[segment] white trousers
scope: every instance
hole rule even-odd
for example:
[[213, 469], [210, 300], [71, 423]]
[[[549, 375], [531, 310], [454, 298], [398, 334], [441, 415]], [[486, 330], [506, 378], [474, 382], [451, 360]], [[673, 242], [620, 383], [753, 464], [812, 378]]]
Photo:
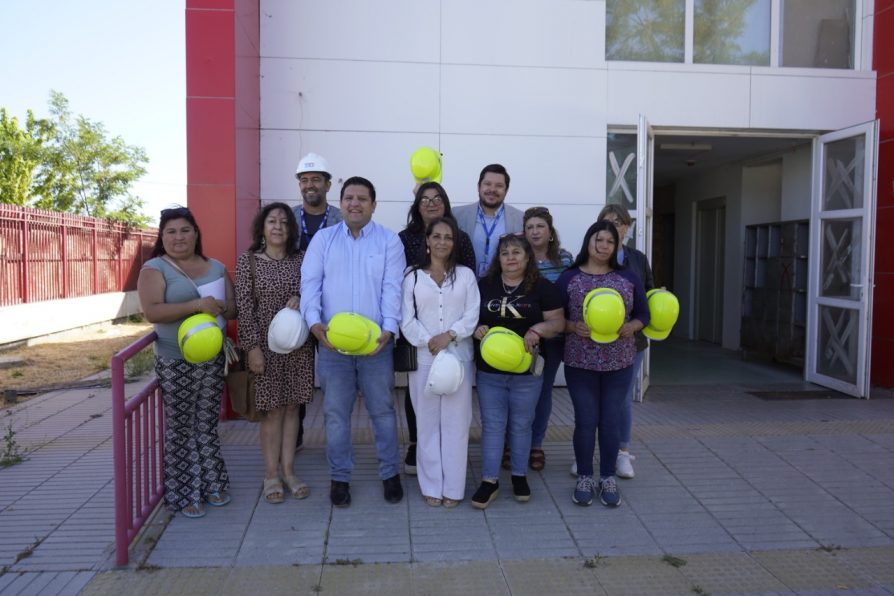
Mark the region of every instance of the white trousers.
[[474, 367], [472, 362], [463, 362], [464, 379], [457, 392], [447, 395], [435, 395], [425, 391], [430, 365], [419, 362], [417, 371], [408, 373], [408, 381], [417, 424], [417, 440], [416, 455], [417, 477], [423, 496], [463, 500], [465, 491], [468, 457], [469, 430], [472, 418], [472, 385], [474, 377]]

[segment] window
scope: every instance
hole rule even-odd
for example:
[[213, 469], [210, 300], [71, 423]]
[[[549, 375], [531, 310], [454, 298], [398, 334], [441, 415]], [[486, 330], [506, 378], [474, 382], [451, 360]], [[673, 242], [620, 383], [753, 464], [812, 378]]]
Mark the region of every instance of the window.
[[770, 62], [770, 0], [694, 0], [694, 34], [693, 63], [724, 64], [761, 65], [768, 66]]
[[606, 0], [606, 60], [626, 61], [683, 62], [684, 58], [685, 24], [685, 0]]
[[782, 47], [781, 66], [825, 68], [854, 68], [854, 44], [855, 0], [783, 0], [781, 26]]

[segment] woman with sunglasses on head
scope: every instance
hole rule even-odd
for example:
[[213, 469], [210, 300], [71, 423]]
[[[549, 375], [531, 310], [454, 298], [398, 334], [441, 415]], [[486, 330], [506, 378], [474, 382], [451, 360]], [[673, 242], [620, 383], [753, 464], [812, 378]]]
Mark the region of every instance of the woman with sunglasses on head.
[[[418, 424], [417, 472], [419, 484], [425, 502], [431, 506], [455, 507], [463, 499], [466, 481], [469, 429], [472, 417], [473, 342], [470, 337], [477, 324], [480, 303], [476, 276], [472, 269], [457, 262], [457, 246], [454, 238], [460, 237], [458, 228], [453, 218], [441, 217], [430, 222], [426, 229], [426, 246], [421, 263], [408, 268], [403, 284], [401, 331], [412, 345], [417, 347], [418, 368], [407, 376]], [[457, 388], [448, 394], [432, 392], [429, 376], [438, 355], [445, 350], [457, 358], [462, 368], [462, 379]]]
[[[406, 228], [398, 233], [404, 248], [407, 265], [411, 267], [420, 264], [425, 257], [426, 246], [426, 231], [428, 226], [437, 219], [445, 217], [453, 218], [449, 198], [444, 188], [438, 182], [430, 181], [417, 185], [414, 194], [414, 200], [408, 212]], [[409, 438], [409, 444], [404, 462], [404, 471], [409, 474], [416, 474], [416, 455], [417, 429], [415, 412], [408, 387], [404, 402]], [[474, 269], [475, 265], [475, 256], [471, 240], [467, 234], [460, 230], [458, 237], [454, 238], [456, 263]]]
[[[642, 283], [636, 273], [621, 266], [617, 259], [619, 237], [616, 228], [609, 221], [599, 221], [590, 226], [584, 237], [581, 249], [571, 267], [560, 276], [557, 285], [565, 304], [566, 332], [564, 357], [565, 376], [575, 415], [573, 442], [578, 473], [578, 479], [572, 498], [574, 503], [584, 506], [592, 504], [594, 491], [598, 490], [601, 503], [614, 508], [622, 502], [616, 480], [616, 464], [619, 445], [619, 417], [632, 374], [635, 350], [634, 334], [649, 324], [649, 311]], [[585, 299], [592, 290], [606, 288], [618, 293], [623, 304], [624, 319], [612, 338], [607, 336], [594, 340], [583, 314]], [[593, 465], [597, 428], [600, 453], [598, 483], [594, 481]], [[613, 292], [600, 297], [612, 301]]]
[[[530, 243], [524, 237], [510, 234], [501, 237], [496, 248], [496, 255], [486, 275], [479, 283], [480, 300], [479, 323], [473, 336], [480, 342], [493, 326], [505, 327], [523, 338], [525, 350], [535, 357], [541, 341], [556, 336], [565, 327], [560, 294], [556, 287], [540, 275]], [[479, 345], [476, 355], [477, 373], [476, 377], [481, 417], [482, 482], [472, 498], [472, 505], [484, 510], [497, 495], [502, 455], [508, 428], [512, 485], [515, 499], [520, 502], [529, 501], [531, 493], [526, 476], [531, 445], [531, 428], [543, 378], [528, 370], [523, 372], [508, 372], [491, 367], [483, 358]]]
[[309, 487], [294, 474], [295, 445], [299, 429], [299, 407], [312, 401], [314, 389], [314, 342], [309, 340], [297, 349], [285, 354], [273, 352], [268, 344], [268, 331], [273, 319], [280, 310], [286, 308], [297, 310], [300, 302], [301, 267], [304, 251], [300, 249], [298, 223], [292, 209], [284, 203], [276, 202], [264, 206], [256, 215], [251, 226], [252, 244], [238, 259], [236, 271], [236, 298], [239, 309], [238, 328], [240, 345], [246, 351], [248, 368], [255, 376], [257, 410], [266, 413], [260, 424], [260, 438], [265, 467], [263, 498], [270, 504], [282, 503], [287, 493], [294, 499], [305, 499], [309, 494]]
[[196, 518], [206, 515], [204, 505], [223, 506], [230, 502], [228, 473], [221, 452], [217, 427], [224, 382], [224, 353], [220, 353], [210, 361], [193, 364], [184, 359], [178, 343], [178, 329], [184, 320], [194, 314], [204, 313], [218, 317], [219, 321], [236, 318], [236, 307], [232, 283], [222, 262], [203, 256], [200, 229], [192, 213], [183, 207], [162, 210], [155, 245], [150, 258], [143, 266], [138, 279], [138, 293], [145, 318], [154, 325], [158, 338], [156, 344], [156, 371], [164, 404], [165, 420], [165, 452], [164, 456], [165, 500], [169, 509], [182, 512], [185, 517]]
[[[561, 248], [558, 233], [554, 227], [552, 215], [546, 207], [539, 206], [526, 209], [523, 218], [523, 228], [525, 237], [531, 245], [540, 274], [551, 282], [555, 282], [561, 273], [571, 265], [573, 258], [569, 252]], [[551, 414], [553, 385], [564, 350], [564, 335], [560, 334], [555, 337], [541, 342], [540, 352], [544, 359], [544, 365], [541, 390], [532, 427], [532, 438], [529, 465], [532, 470], [539, 471], [545, 467], [545, 454], [542, 447]]]

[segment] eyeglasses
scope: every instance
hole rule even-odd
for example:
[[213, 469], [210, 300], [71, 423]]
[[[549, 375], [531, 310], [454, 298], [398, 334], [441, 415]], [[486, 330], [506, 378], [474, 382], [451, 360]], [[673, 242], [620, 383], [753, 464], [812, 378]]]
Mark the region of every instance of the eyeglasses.
[[169, 208], [161, 210], [160, 214], [162, 218], [167, 218], [182, 217], [192, 215], [189, 209], [185, 207], [177, 207], [175, 208]]
[[435, 206], [443, 204], [444, 200], [440, 195], [437, 195], [433, 197], [424, 197], [420, 199], [420, 205], [433, 205]]

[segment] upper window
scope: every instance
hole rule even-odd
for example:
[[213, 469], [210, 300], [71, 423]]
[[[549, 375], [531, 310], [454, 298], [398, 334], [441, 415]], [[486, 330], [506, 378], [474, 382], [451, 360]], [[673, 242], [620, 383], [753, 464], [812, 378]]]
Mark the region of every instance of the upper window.
[[692, 64], [720, 64], [855, 69], [855, 49], [859, 44], [855, 23], [859, 21], [857, 0], [606, 0], [606, 60], [622, 61], [670, 62]]
[[770, 0], [694, 0], [694, 32], [693, 63], [760, 65], [766, 66], [770, 65]]

